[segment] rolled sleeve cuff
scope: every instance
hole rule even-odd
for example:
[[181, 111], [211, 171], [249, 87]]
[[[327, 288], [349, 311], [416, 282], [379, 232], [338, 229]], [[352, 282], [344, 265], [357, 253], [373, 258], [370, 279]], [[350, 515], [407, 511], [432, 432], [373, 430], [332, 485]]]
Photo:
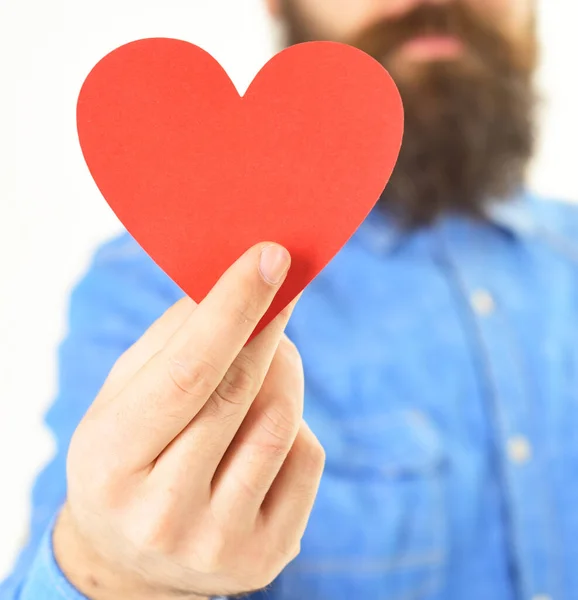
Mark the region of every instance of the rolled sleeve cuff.
[[22, 588], [18, 600], [88, 600], [86, 596], [80, 593], [67, 579], [58, 565], [54, 556], [52, 537], [54, 526], [54, 520], [43, 536], [37, 554]]

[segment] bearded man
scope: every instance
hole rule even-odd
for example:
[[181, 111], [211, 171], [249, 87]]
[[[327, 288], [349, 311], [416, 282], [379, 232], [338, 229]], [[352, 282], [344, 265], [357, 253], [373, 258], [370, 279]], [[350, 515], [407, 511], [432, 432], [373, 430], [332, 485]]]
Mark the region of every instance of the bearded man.
[[335, 40], [357, 46], [382, 63], [397, 82], [405, 105], [405, 139], [394, 175], [368, 219], [301, 298], [246, 344], [290, 268], [290, 254], [273, 241], [252, 247], [226, 274], [198, 307], [179, 290], [126, 234], [103, 247], [72, 297], [70, 334], [62, 346], [60, 392], [47, 419], [59, 442], [58, 453], [34, 486], [31, 539], [2, 590], [7, 600], [107, 600], [250, 596], [275, 600], [570, 600], [578, 597], [578, 439], [578, 219], [574, 207], [538, 198], [525, 187], [525, 171], [533, 150], [536, 96], [532, 82], [538, 57], [535, 8], [533, 0], [267, 0], [268, 8], [281, 25], [287, 45], [314, 40]]

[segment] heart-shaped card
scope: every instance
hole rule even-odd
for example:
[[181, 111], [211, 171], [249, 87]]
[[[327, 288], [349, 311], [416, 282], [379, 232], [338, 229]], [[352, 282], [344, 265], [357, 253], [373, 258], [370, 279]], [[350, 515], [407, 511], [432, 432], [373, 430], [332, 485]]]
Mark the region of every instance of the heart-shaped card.
[[78, 132], [82, 150], [92, 176], [107, 202], [132, 236], [184, 292], [200, 302], [223, 272], [247, 249], [258, 242], [271, 241], [283, 244], [292, 254], [292, 269], [258, 330], [262, 328], [320, 272], [366, 218], [389, 180], [400, 150], [403, 131], [403, 108], [397, 88], [383, 67], [368, 55], [350, 46], [327, 41], [295, 45], [279, 53], [264, 66], [242, 98], [219, 63], [201, 48], [180, 40], [159, 38], [134, 41], [110, 53], [95, 66], [82, 86], [77, 109]]

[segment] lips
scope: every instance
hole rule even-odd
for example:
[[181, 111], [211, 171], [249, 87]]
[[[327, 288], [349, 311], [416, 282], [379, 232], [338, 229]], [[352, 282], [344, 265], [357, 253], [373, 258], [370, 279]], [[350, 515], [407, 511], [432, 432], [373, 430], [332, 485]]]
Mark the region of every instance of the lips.
[[463, 42], [457, 37], [449, 35], [423, 35], [413, 38], [401, 45], [395, 54], [414, 60], [426, 60], [435, 59], [454, 58], [462, 53], [464, 46]]

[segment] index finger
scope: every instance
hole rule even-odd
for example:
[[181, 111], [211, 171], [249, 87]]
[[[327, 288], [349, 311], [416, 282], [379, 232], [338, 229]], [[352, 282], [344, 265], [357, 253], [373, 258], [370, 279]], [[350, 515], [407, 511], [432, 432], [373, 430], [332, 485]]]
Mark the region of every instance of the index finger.
[[166, 447], [192, 420], [212, 394], [264, 315], [284, 280], [290, 265], [290, 254], [279, 245], [265, 243], [254, 247], [242, 256], [223, 276], [167, 343], [164, 348], [150, 359], [109, 406], [114, 413], [107, 421], [115, 426], [107, 431], [107, 442], [110, 452], [116, 452], [123, 456], [123, 466], [133, 471], [149, 466]]

